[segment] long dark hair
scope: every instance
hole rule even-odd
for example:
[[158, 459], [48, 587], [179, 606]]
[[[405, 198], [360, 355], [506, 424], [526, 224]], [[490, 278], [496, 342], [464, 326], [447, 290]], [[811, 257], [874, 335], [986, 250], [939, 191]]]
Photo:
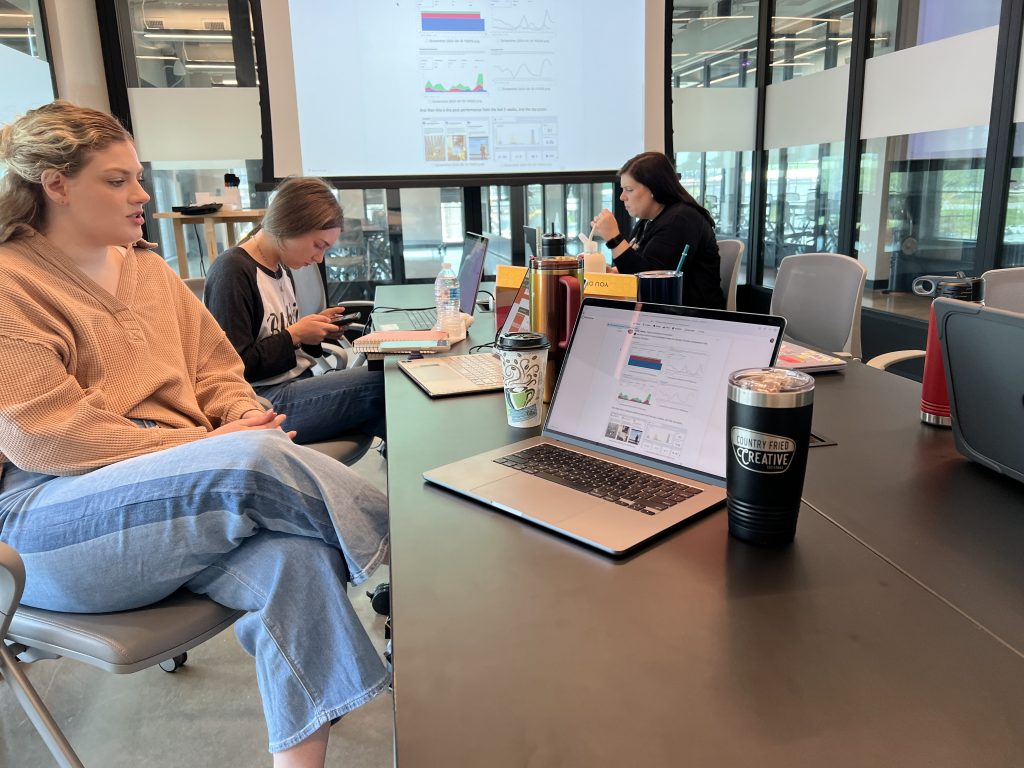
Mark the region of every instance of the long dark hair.
[[650, 189], [655, 200], [662, 205], [669, 205], [682, 202], [696, 209], [708, 222], [713, 230], [716, 224], [710, 213], [684, 188], [679, 180], [677, 172], [669, 159], [665, 154], [657, 152], [645, 152], [633, 157], [624, 164], [617, 174], [620, 179], [623, 174], [628, 174], [639, 183]]

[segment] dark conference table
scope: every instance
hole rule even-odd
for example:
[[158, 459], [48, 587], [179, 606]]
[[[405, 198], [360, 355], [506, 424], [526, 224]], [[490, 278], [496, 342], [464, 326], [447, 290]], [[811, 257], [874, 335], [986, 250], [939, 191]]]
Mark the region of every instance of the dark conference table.
[[[395, 680], [396, 759], [400, 768], [447, 766], [1005, 766], [1024, 765], [1024, 571], [1018, 551], [1024, 541], [1024, 486], [970, 464], [955, 454], [951, 434], [918, 424], [916, 384], [856, 363], [844, 373], [818, 376], [814, 428], [840, 444], [812, 449], [796, 542], [784, 550], [759, 550], [728, 538], [724, 508], [619, 561], [422, 482], [422, 470], [534, 434], [505, 426], [502, 397], [492, 394], [431, 401], [391, 362], [386, 366]], [[380, 288], [377, 304], [417, 306], [430, 286]], [[493, 316], [484, 313], [470, 331], [472, 344], [493, 339]]]

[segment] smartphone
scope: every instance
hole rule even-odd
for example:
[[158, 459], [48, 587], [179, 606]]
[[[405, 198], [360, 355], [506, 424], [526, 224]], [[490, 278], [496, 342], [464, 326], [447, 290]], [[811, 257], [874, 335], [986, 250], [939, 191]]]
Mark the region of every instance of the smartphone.
[[335, 324], [339, 326], [345, 325], [360, 317], [360, 312], [356, 311], [339, 316], [337, 316], [331, 321]]

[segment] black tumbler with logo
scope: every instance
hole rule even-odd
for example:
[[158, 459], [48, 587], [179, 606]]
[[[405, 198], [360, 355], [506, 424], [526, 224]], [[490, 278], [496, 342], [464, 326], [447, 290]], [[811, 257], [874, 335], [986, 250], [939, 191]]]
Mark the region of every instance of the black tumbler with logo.
[[813, 401], [814, 379], [804, 373], [777, 368], [758, 368], [737, 371], [730, 375], [727, 409], [728, 452], [726, 470], [728, 523], [730, 535], [751, 543], [770, 546], [785, 545], [793, 540], [799, 511], [809, 443]]

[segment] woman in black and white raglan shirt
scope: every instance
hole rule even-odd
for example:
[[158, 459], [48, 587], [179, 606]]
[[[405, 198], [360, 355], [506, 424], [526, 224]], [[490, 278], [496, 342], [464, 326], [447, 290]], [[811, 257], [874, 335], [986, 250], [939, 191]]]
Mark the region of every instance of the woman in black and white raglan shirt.
[[244, 375], [257, 393], [270, 401], [278, 412], [287, 414], [287, 429], [297, 431], [296, 442], [307, 443], [329, 439], [344, 431], [359, 429], [383, 438], [385, 434], [383, 372], [360, 367], [321, 374], [316, 359], [301, 348], [340, 338], [342, 331], [334, 320], [345, 312], [343, 307], [329, 308], [320, 313], [299, 317], [294, 288], [288, 270], [322, 262], [325, 251], [339, 238], [343, 223], [342, 210], [331, 188], [319, 178], [289, 178], [278, 187], [261, 224], [243, 242], [221, 254], [213, 263], [207, 276], [204, 301], [245, 363]]

